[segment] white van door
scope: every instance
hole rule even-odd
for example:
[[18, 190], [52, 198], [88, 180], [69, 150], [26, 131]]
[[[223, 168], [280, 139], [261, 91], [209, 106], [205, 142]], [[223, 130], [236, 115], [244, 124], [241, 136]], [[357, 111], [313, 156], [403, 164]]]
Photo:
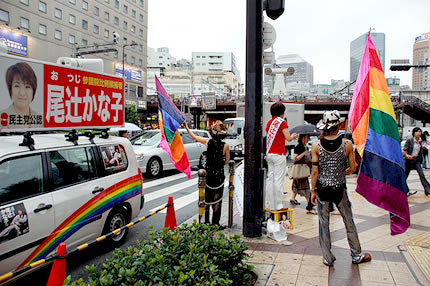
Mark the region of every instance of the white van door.
[[44, 180], [43, 171], [42, 155], [40, 153], [27, 156], [5, 159], [0, 164], [0, 274], [8, 272], [45, 257], [50, 251], [49, 247], [40, 247], [55, 227], [53, 202], [51, 193], [44, 192], [44, 187], [46, 180]]

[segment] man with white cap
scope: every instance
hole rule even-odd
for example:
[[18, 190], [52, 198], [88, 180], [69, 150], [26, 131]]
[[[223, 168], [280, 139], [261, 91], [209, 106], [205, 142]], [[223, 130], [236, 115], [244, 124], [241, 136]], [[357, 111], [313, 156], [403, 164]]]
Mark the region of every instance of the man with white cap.
[[319, 140], [312, 145], [312, 204], [317, 205], [319, 220], [319, 238], [325, 265], [332, 266], [336, 258], [331, 251], [331, 242], [329, 226], [330, 210], [330, 204], [335, 203], [343, 219], [347, 233], [347, 238], [351, 251], [352, 263], [357, 264], [367, 262], [371, 260], [371, 255], [367, 253], [362, 253], [357, 231], [353, 218], [350, 201], [349, 201], [346, 190], [346, 176], [355, 171], [355, 163], [353, 146], [351, 141], [337, 136], [341, 124], [344, 120], [337, 110], [324, 112], [322, 120], [318, 123], [317, 127], [323, 131]]

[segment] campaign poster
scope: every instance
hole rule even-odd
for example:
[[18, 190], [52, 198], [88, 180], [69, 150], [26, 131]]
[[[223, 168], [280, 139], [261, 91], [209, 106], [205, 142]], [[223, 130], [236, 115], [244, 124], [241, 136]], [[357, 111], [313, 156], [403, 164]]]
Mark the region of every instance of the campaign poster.
[[124, 88], [123, 79], [113, 76], [60, 66], [47, 64], [40, 62], [27, 60], [13, 56], [0, 55], [0, 80], [6, 84], [0, 84], [0, 131], [4, 132], [13, 131], [42, 130], [61, 130], [85, 128], [101, 128], [120, 127], [124, 125], [125, 118], [124, 97]]
[[119, 145], [111, 145], [107, 146], [103, 146], [101, 147], [101, 151], [103, 158], [104, 165], [106, 170], [111, 169], [120, 169], [125, 167], [125, 157], [124, 150], [121, 149]]
[[19, 203], [8, 207], [0, 208], [0, 243], [13, 239], [17, 237], [25, 234], [29, 232], [29, 226], [27, 213], [23, 203]]

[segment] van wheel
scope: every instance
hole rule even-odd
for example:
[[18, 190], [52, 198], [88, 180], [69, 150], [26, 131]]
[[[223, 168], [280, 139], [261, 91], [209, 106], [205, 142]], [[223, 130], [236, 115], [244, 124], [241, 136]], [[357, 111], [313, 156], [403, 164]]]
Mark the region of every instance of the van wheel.
[[162, 165], [160, 159], [156, 158], [151, 158], [148, 163], [147, 166], [147, 175], [151, 177], [156, 177], [160, 175], [162, 171]]
[[201, 154], [199, 161], [199, 169], [205, 169], [207, 164], [207, 156], [206, 152], [205, 152]]
[[[125, 210], [124, 210], [120, 208], [117, 208], [112, 210], [107, 219], [105, 223], [105, 225], [103, 233], [106, 234], [115, 230], [127, 224], [127, 220]], [[125, 229], [123, 229], [119, 234], [113, 235], [109, 238], [109, 243], [115, 247], [117, 247], [121, 245], [125, 240], [127, 236], [128, 232], [128, 228]]]

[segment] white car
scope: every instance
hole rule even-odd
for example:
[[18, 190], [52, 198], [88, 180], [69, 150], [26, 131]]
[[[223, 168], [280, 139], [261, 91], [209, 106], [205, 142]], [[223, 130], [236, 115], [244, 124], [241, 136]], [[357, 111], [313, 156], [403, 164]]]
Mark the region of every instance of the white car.
[[[67, 141], [64, 134], [46, 134], [44, 135], [33, 135], [34, 143], [33, 148], [19, 145], [23, 140], [23, 136], [0, 136], [0, 275], [22, 267], [47, 256], [55, 251], [60, 242], [65, 242], [69, 250], [127, 224], [138, 215], [143, 205], [142, 178], [130, 141], [124, 138], [114, 137], [89, 139], [81, 136], [77, 142]], [[120, 245], [127, 237], [127, 229], [109, 238], [111, 244]]]
[[[160, 130], [149, 130], [131, 139], [132, 145], [135, 152], [139, 167], [142, 173], [146, 173], [149, 177], [154, 177], [158, 176], [165, 170], [176, 169], [167, 153], [160, 146], [161, 138], [161, 134]], [[190, 166], [198, 166], [203, 169], [206, 165], [206, 147], [202, 144], [194, 141], [185, 129], [179, 129], [180, 134], [189, 160]], [[195, 135], [207, 138], [211, 138], [209, 132], [204, 130], [191, 130]]]

